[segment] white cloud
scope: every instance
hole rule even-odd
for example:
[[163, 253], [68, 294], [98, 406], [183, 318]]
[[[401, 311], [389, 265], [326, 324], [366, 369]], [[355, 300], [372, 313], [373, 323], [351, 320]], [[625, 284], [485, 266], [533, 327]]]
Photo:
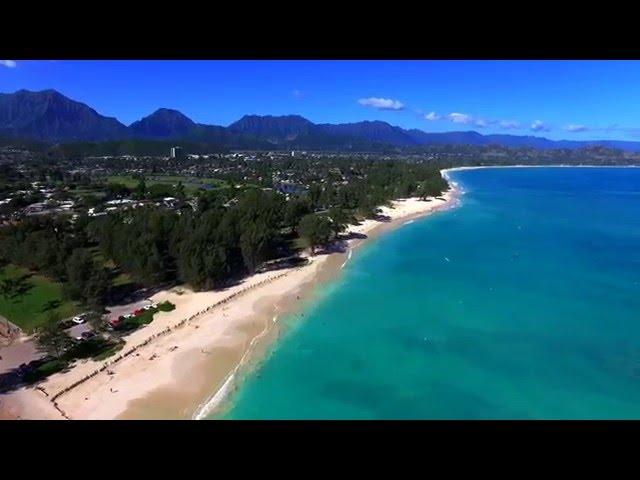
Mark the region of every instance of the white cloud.
[[549, 129], [543, 122], [539, 120], [535, 120], [530, 126], [531, 131], [549, 131]]
[[432, 121], [436, 121], [441, 119], [442, 118], [441, 115], [437, 114], [437, 113], [433, 111], [429, 113], [424, 115], [424, 118], [427, 120]]
[[456, 123], [469, 124], [473, 122], [473, 120], [472, 116], [467, 114], [454, 112], [449, 114], [448, 113], [447, 117], [450, 121]]
[[367, 98], [358, 99], [358, 103], [364, 106], [372, 107], [381, 110], [400, 110], [404, 109], [405, 105], [401, 102], [397, 100], [384, 98], [374, 97]]
[[504, 120], [499, 122], [499, 126], [503, 129], [515, 129], [519, 128], [520, 124], [519, 123], [515, 121]]
[[475, 126], [476, 126], [480, 128], [485, 128], [488, 124], [488, 122], [486, 120], [482, 119], [478, 119], [474, 121]]
[[583, 125], [571, 124], [564, 127], [565, 130], [571, 132], [580, 132], [587, 131], [588, 129], [589, 128]]
[[14, 60], [0, 60], [0, 65], [4, 66], [8, 68], [14, 68], [18, 65], [17, 64]]

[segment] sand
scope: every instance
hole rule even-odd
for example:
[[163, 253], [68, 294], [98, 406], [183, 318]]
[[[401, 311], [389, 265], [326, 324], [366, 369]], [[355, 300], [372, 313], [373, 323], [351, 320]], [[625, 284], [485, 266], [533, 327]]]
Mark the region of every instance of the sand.
[[[36, 388], [25, 388], [0, 396], [0, 418], [71, 419], [178, 419], [202, 418], [225, 407], [244, 376], [264, 355], [268, 347], [281, 333], [279, 319], [300, 309], [304, 303], [312, 298], [317, 285], [334, 278], [350, 257], [350, 251], [363, 241], [363, 236], [369, 238], [400, 225], [409, 220], [455, 204], [458, 191], [454, 188], [439, 198], [427, 202], [412, 198], [393, 202], [393, 207], [383, 207], [381, 214], [384, 220], [367, 220], [358, 225], [351, 225], [347, 232], [357, 237], [345, 242], [341, 251], [318, 254], [310, 257], [309, 265], [256, 274], [237, 285], [221, 291], [194, 292], [184, 286], [155, 294], [151, 300], [158, 302], [167, 300], [177, 305], [174, 311], [158, 313], [152, 323], [128, 336], [123, 352], [170, 327], [171, 332], [155, 338], [126, 357], [65, 393], [59, 394], [76, 382], [99, 370], [106, 363], [89, 360], [80, 361], [69, 371], [53, 375]], [[205, 311], [209, 307], [234, 294], [233, 299]]]

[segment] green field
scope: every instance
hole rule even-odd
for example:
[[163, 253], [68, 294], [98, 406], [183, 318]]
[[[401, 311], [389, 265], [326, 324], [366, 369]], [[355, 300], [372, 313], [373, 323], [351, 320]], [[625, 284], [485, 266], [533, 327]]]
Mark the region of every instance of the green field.
[[[179, 181], [183, 184], [187, 193], [192, 194], [199, 190], [202, 185], [211, 185], [215, 187], [222, 188], [228, 186], [225, 181], [218, 179], [206, 177], [193, 177], [183, 176], [161, 175], [151, 175], [145, 177], [145, 182], [148, 187], [154, 184], [163, 184], [176, 185]], [[129, 188], [135, 188], [139, 183], [138, 179], [128, 175], [116, 175], [106, 177], [106, 181], [110, 183], [119, 183], [123, 184]]]
[[0, 281], [7, 279], [20, 280], [21, 292], [10, 298], [0, 295], [0, 314], [25, 331], [29, 333], [47, 320], [51, 312], [58, 314], [61, 318], [67, 318], [75, 314], [80, 310], [80, 306], [73, 302], [64, 299], [61, 284], [52, 281], [42, 276], [33, 274], [22, 268], [12, 265], [0, 269]]

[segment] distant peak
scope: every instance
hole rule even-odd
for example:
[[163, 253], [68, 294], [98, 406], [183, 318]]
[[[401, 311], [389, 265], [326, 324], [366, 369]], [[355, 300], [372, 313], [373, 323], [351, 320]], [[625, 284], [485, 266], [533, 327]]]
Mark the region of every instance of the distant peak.
[[159, 116], [168, 117], [178, 117], [190, 120], [186, 115], [179, 111], [174, 109], [166, 108], [162, 107], [153, 112], [149, 117]]
[[290, 120], [301, 121], [307, 123], [312, 123], [307, 119], [301, 116], [296, 114], [282, 115], [265, 115], [251, 114], [247, 114], [242, 116], [238, 122], [242, 121], [251, 120]]
[[62, 94], [56, 90], [54, 89], [48, 89], [36, 91], [34, 91], [26, 89], [21, 89], [14, 92], [17, 94], [47, 94], [52, 95], [50, 94], [58, 95], [62, 96]]
[[159, 108], [149, 115], [133, 123], [135, 124], [161, 121], [178, 122], [185, 124], [191, 124], [195, 125], [195, 122], [178, 110], [166, 108], [162, 107], [163, 108]]
[[162, 108], [158, 108], [153, 114], [164, 113], [172, 114], [176, 114], [184, 116], [185, 115], [181, 112], [177, 110], [164, 107], [160, 107]]

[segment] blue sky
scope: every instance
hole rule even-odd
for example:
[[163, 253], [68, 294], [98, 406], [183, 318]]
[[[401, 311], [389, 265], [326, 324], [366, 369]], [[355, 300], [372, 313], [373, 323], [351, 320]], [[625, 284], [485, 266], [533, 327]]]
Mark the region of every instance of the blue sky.
[[640, 140], [640, 62], [634, 61], [134, 61], [15, 61], [0, 61], [0, 92], [12, 92], [22, 88], [33, 90], [53, 88], [74, 99], [86, 103], [103, 115], [114, 116], [127, 125], [161, 107], [175, 108], [199, 123], [227, 125], [245, 114], [299, 114], [317, 123], [337, 123], [367, 120], [381, 120], [407, 128], [419, 128], [426, 131], [476, 130], [482, 133], [532, 134], [555, 139], [617, 139]]

